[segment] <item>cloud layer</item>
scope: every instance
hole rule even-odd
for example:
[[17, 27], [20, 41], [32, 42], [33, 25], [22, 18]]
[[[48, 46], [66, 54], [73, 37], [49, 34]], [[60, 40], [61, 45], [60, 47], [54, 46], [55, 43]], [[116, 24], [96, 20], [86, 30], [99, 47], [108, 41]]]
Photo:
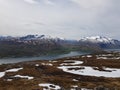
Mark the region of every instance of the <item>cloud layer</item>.
[[118, 0], [0, 0], [0, 34], [3, 35], [17, 35], [36, 34], [47, 34], [49, 35], [63, 37], [73, 39], [79, 39], [82, 37], [95, 35], [99, 35], [106, 36], [119, 39], [120, 37], [119, 31], [120, 27], [120, 5], [119, 7], [120, 1]]

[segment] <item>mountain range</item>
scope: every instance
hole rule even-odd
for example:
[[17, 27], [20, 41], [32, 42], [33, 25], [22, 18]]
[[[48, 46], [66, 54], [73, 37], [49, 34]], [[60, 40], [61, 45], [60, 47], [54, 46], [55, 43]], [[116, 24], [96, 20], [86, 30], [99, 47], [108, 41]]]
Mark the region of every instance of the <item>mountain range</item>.
[[120, 41], [118, 40], [106, 37], [98, 36], [94, 36], [90, 37], [86, 37], [81, 39], [80, 42], [83, 43], [91, 43], [99, 45], [100, 48], [110, 48], [108, 49], [115, 48], [120, 48]]
[[79, 40], [73, 40], [60, 38], [56, 37], [52, 37], [47, 35], [27, 35], [25, 36], [18, 37], [8, 36], [0, 36], [0, 57], [7, 57], [11, 56], [13, 57], [28, 56], [32, 56], [37, 55], [37, 56], [45, 54], [58, 53], [64, 53], [69, 52], [75, 50], [79, 51], [92, 52], [99, 52], [104, 50], [102, 49], [113, 49], [120, 48], [120, 41], [118, 40], [105, 37], [99, 36], [85, 37]]
[[[100, 45], [101, 48], [104, 48], [104, 45], [108, 45], [105, 47], [107, 48], [119, 48], [120, 46], [120, 41], [118, 40], [106, 37], [98, 36], [85, 37], [79, 40], [73, 40], [60, 38], [56, 37], [52, 37], [47, 35], [27, 35], [25, 36], [18, 37], [6, 36], [0, 36], [0, 41], [12, 41], [17, 42], [28, 43], [29, 44], [31, 42], [36, 42], [37, 43], [42, 41], [46, 42], [44, 41], [48, 42], [46, 41], [55, 41], [57, 43], [61, 43], [62, 44], [63, 43], [76, 44], [80, 43], [79, 44], [83, 43], [88, 44], [86, 43], [96, 44]], [[115, 47], [111, 47], [109, 46], [114, 46]], [[108, 46], [110, 47], [108, 47], [107, 46]]]

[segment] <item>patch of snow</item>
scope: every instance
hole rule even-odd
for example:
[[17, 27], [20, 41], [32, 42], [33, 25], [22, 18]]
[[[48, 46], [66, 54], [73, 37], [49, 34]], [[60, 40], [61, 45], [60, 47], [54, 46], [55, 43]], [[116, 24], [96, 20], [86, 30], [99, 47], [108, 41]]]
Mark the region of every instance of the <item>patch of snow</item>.
[[69, 90], [76, 90], [76, 88], [79, 88], [77, 87], [79, 86], [75, 85], [70, 86], [73, 87]]
[[[95, 71], [92, 67], [84, 66], [84, 69], [74, 70], [77, 68], [81, 68], [81, 66], [61, 66], [57, 68], [61, 69], [65, 72], [72, 73], [73, 74], [82, 75], [93, 76], [102, 77], [100, 76], [107, 77], [120, 77], [120, 69], [110, 68], [106, 68], [106, 70], [110, 70], [111, 72], [102, 71], [96, 70]], [[82, 67], [83, 67], [83, 66], [82, 65]], [[73, 69], [70, 69], [71, 68]]]
[[93, 56], [91, 55], [87, 55], [85, 56], [81, 56], [82, 58], [87, 57], [89, 58]]
[[115, 56], [112, 54], [98, 54], [100, 55], [96, 55], [97, 59], [120, 59], [120, 55]]
[[7, 79], [7, 81], [12, 81], [14, 79]]
[[91, 55], [87, 55], [88, 56], [85, 56], [89, 58], [93, 56]]
[[120, 57], [109, 57], [101, 56], [97, 56], [97, 59], [120, 59]]
[[73, 81], [79, 81], [77, 79], [73, 79]]
[[23, 78], [27, 78], [29, 80], [34, 79], [34, 77], [26, 76], [19, 75], [15, 75], [14, 77]]
[[57, 61], [51, 61], [54, 62], [59, 62]]
[[53, 64], [49, 63], [40, 63], [43, 65], [53, 66]]
[[106, 57], [97, 57], [97, 59], [109, 59]]
[[116, 71], [116, 69], [110, 68], [104, 68], [104, 70], [115, 71]]
[[43, 65], [47, 65], [45, 63], [41, 63]]
[[74, 65], [83, 64], [83, 61], [79, 61], [71, 60], [65, 60], [64, 63], [60, 64], [61, 66], [64, 65]]
[[72, 87], [77, 88], [75, 87], [79, 87], [76, 85], [72, 85]]
[[100, 54], [102, 55], [98, 55], [101, 56], [114, 56], [111, 54]]
[[[43, 87], [43, 90], [52, 90], [50, 89], [54, 90], [58, 90], [62, 88], [60, 86], [48, 83], [43, 83], [45, 84], [39, 84], [39, 86]], [[47, 88], [48, 89], [45, 88], [46, 86]]]
[[53, 66], [54, 65], [49, 63], [45, 65]]
[[37, 67], [40, 65], [38, 64], [34, 65]]
[[15, 69], [11, 69], [4, 71], [7, 72], [16, 72], [23, 69], [24, 68], [13, 68]]
[[5, 72], [0, 72], [0, 78], [4, 76], [5, 74]]
[[2, 78], [6, 73], [7, 72], [16, 72], [24, 68], [13, 68], [15, 69], [10, 69], [3, 72], [0, 72], [0, 78]]
[[85, 56], [82, 56], [83, 59]]

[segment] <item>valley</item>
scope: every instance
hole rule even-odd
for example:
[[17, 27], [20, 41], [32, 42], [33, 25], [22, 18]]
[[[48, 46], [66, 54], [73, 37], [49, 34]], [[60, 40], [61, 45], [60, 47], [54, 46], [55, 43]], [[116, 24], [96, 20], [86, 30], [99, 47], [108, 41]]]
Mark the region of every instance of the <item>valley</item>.
[[120, 54], [119, 50], [120, 46], [120, 41], [104, 37], [98, 36], [92, 37], [88, 37], [78, 40], [70, 40], [58, 38], [52, 38], [51, 36], [39, 35], [26, 35], [28, 36], [16, 37], [11, 37], [13, 36], [5, 37], [0, 37], [0, 86], [0, 90], [120, 90]]
[[112, 39], [105, 37], [98, 36], [88, 37], [82, 39], [76, 40], [64, 39], [56, 37], [52, 37], [47, 35], [27, 35], [25, 36], [16, 37], [10, 36], [0, 36], [0, 58], [10, 58], [29, 57], [37, 57], [47, 55], [62, 54], [66, 54], [71, 52], [74, 51], [89, 53], [100, 52], [104, 52], [104, 49], [119, 49], [120, 47], [120, 41], [118, 40]]
[[0, 90], [120, 90], [120, 0], [0, 0]]

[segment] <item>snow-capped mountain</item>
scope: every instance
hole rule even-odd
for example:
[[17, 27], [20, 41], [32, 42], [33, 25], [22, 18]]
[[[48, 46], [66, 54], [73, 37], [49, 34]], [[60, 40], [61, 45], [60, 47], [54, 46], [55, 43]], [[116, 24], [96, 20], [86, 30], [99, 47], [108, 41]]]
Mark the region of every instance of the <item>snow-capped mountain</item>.
[[52, 39], [52, 37], [47, 35], [29, 35], [21, 37], [20, 36], [20, 40], [34, 40], [47, 39]]
[[7, 36], [0, 36], [0, 40], [12, 40], [17, 39], [17, 37]]
[[98, 45], [102, 48], [120, 48], [120, 41], [110, 38], [106, 37], [98, 36], [93, 36], [89, 37], [85, 37], [81, 39], [80, 38], [80, 43], [86, 43], [84, 44], [89, 43], [90, 43]]
[[120, 41], [110, 38], [106, 37], [98, 36], [85, 37], [79, 40], [80, 41], [74, 40], [70, 40], [56, 37], [52, 37], [48, 35], [28, 35], [19, 37], [5, 36], [0, 36], [0, 41], [7, 41], [20, 42], [28, 44], [34, 43], [35, 44], [40, 44], [44, 42], [45, 43], [51, 43], [49, 42], [53, 43], [54, 42], [58, 44], [65, 45], [69, 45], [67, 44], [72, 45], [88, 45], [89, 43], [89, 46], [94, 44], [94, 46], [96, 45], [101, 47], [102, 48], [112, 48], [110, 47], [115, 48], [120, 48]]
[[65, 40], [63, 38], [53, 37], [52, 37], [48, 35], [28, 35], [24, 36], [15, 37], [9, 36], [0, 36], [0, 40], [5, 41], [17, 41], [21, 42], [28, 41], [38, 41], [45, 40], [43, 41], [48, 40], [46, 41], [51, 40], [57, 41], [60, 40]]
[[105, 37], [98, 36], [92, 37], [87, 37], [80, 40], [74, 40], [62, 39], [57, 37], [53, 37], [46, 35], [28, 35], [26, 36], [17, 37], [7, 36], [0, 36], [0, 57], [13, 56], [29, 56], [40, 55], [57, 52], [66, 52], [74, 50], [80, 51], [95, 52], [102, 52], [104, 48], [105, 49], [115, 49], [120, 48], [120, 41]]
[[119, 41], [114, 39], [100, 36], [93, 36], [89, 37], [85, 37], [80, 40], [81, 41], [87, 42], [98, 43], [108, 43], [115, 44], [116, 41], [120, 42]]

